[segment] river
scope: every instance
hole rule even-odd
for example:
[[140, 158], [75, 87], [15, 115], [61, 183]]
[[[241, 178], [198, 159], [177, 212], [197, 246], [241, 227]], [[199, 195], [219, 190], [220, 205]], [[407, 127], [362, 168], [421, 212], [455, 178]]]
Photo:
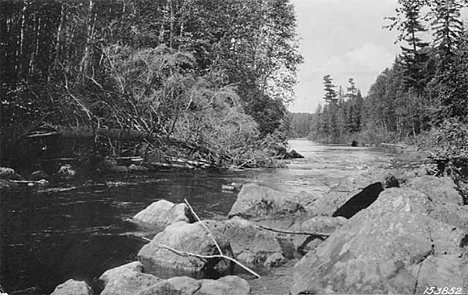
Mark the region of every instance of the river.
[[[164, 199], [177, 203], [187, 199], [202, 218], [225, 218], [236, 199], [236, 193], [222, 190], [222, 184], [259, 182], [278, 189], [295, 192], [304, 191], [317, 191], [326, 192], [342, 178], [359, 174], [370, 166], [384, 165], [390, 161], [391, 152], [375, 148], [318, 145], [306, 140], [290, 140], [290, 146], [306, 158], [286, 161], [287, 169], [250, 169], [235, 171], [160, 171], [143, 175], [114, 175], [86, 181], [69, 181], [55, 184], [39, 190], [33, 188], [1, 192], [0, 201], [0, 282], [7, 291], [30, 289], [32, 293], [21, 292], [16, 294], [49, 294], [59, 284], [70, 278], [92, 281], [100, 276], [107, 269], [135, 260], [139, 249], [146, 243], [140, 236], [155, 234], [143, 231], [127, 220], [156, 200]], [[267, 272], [264, 279], [250, 283], [256, 294], [282, 293], [290, 287], [290, 265]]]

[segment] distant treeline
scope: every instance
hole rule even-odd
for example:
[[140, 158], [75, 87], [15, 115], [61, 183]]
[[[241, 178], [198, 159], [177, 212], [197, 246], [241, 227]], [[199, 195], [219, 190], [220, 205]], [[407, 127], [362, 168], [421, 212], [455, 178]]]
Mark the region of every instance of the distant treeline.
[[[454, 128], [465, 128], [468, 121], [468, 33], [461, 20], [460, 10], [467, 6], [466, 1], [456, 0], [433, 0], [421, 1], [399, 0], [395, 15], [388, 17], [389, 28], [400, 31], [401, 52], [391, 67], [382, 72], [369, 90], [367, 97], [362, 98], [359, 92], [353, 92], [354, 81], [350, 79], [350, 84], [344, 94], [334, 86], [330, 75], [324, 76], [324, 104], [318, 108], [312, 117], [301, 114], [292, 114], [291, 129], [290, 136], [307, 134], [311, 139], [328, 142], [349, 142], [354, 139], [371, 143], [398, 141], [416, 137], [423, 133], [434, 132], [442, 128], [447, 132]], [[427, 42], [430, 28], [432, 39]], [[444, 136], [446, 140], [450, 137]]]

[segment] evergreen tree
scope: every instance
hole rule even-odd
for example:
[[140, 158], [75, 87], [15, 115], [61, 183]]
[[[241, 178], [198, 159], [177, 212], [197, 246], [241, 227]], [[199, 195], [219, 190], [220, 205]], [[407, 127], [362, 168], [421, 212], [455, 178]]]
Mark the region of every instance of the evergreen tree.
[[441, 67], [443, 67], [452, 61], [452, 58], [459, 43], [464, 30], [460, 12], [463, 5], [459, 0], [431, 0], [431, 7], [433, 20], [431, 24], [434, 32], [434, 46], [440, 55], [441, 61]]
[[422, 24], [421, 8], [424, 6], [425, 2], [420, 0], [398, 0], [400, 5], [396, 10], [397, 16], [387, 18], [394, 22], [387, 27], [391, 29], [396, 27], [400, 32], [398, 40], [406, 43], [406, 45], [401, 47], [402, 52], [400, 61], [403, 66], [403, 73], [406, 88], [416, 88], [420, 93], [427, 83], [429, 79], [425, 70], [427, 62], [429, 58], [428, 42], [424, 42], [420, 36], [428, 30]]
[[337, 93], [335, 89], [336, 87], [337, 86], [333, 85], [333, 79], [330, 77], [332, 76], [328, 74], [323, 77], [324, 91], [325, 91], [324, 100], [325, 100], [327, 104], [336, 103], [338, 102]]

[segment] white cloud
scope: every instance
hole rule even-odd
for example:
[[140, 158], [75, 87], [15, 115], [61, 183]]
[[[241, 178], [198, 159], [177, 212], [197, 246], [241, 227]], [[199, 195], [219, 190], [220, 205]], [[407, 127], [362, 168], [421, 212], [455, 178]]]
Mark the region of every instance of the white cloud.
[[311, 72], [318, 73], [324, 73], [324, 72], [333, 74], [344, 73], [379, 73], [391, 64], [395, 58], [395, 55], [391, 53], [382, 47], [371, 43], [369, 43], [339, 56], [335, 56], [331, 58], [323, 64], [319, 66]]

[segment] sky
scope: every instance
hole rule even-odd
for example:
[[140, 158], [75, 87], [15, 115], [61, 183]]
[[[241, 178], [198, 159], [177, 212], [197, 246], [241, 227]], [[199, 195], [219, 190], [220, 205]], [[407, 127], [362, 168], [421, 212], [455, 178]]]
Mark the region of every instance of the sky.
[[397, 6], [397, 0], [291, 0], [295, 7], [298, 26], [299, 44], [299, 52], [304, 56], [304, 63], [299, 66], [298, 77], [299, 84], [295, 87], [296, 97], [295, 102], [288, 107], [291, 112], [303, 112], [314, 113], [319, 103], [323, 103], [323, 76], [330, 74], [337, 86], [341, 85], [346, 90], [349, 78], [353, 78], [357, 86], [365, 96], [370, 87], [382, 71], [391, 66], [400, 50], [399, 44], [395, 44], [398, 33], [382, 27], [390, 23], [384, 17], [394, 15], [394, 11]]

